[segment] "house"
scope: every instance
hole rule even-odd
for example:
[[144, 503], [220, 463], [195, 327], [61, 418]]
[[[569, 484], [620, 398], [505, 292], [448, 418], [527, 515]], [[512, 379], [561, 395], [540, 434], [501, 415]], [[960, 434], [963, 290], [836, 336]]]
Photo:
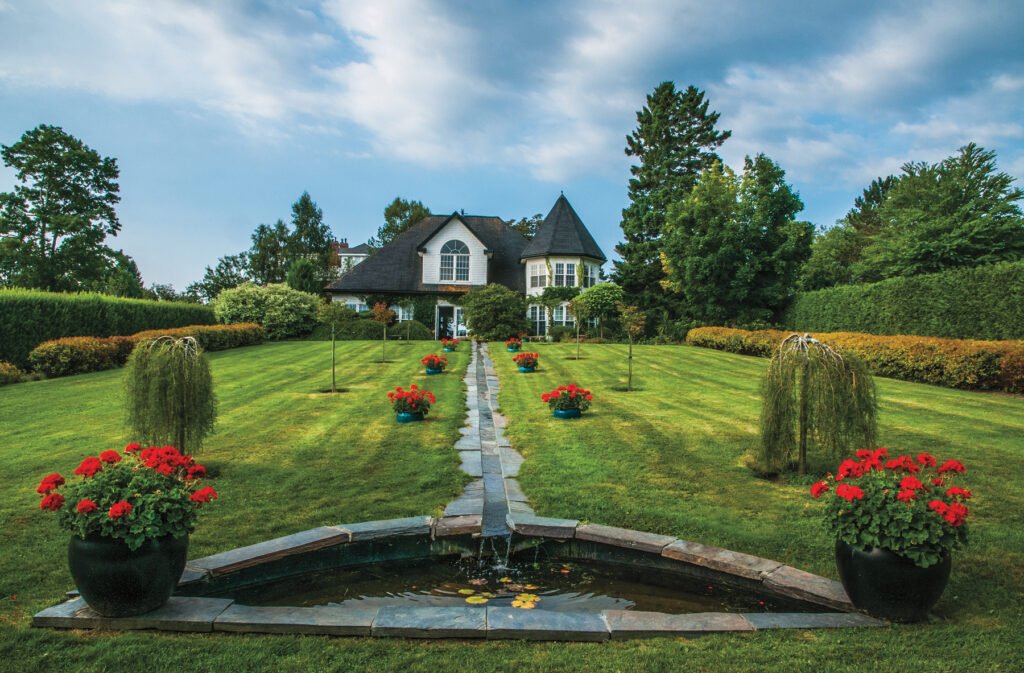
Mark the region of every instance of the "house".
[[[500, 283], [529, 297], [538, 297], [547, 286], [589, 287], [599, 282], [605, 256], [565, 196], [561, 195], [530, 241], [499, 217], [467, 215], [457, 212], [447, 216], [433, 214], [416, 224], [323, 289], [334, 302], [341, 302], [358, 310], [365, 310], [367, 296], [394, 297], [394, 308], [400, 320], [411, 319], [411, 309], [401, 307], [401, 300], [411, 296], [428, 296], [436, 299], [433, 329], [437, 338], [468, 333], [457, 297], [488, 283]], [[528, 310], [533, 335], [545, 335], [549, 326], [574, 324], [565, 303], [549, 313], [541, 304], [530, 304]]]
[[369, 257], [371, 252], [369, 245], [365, 243], [350, 248], [347, 239], [343, 238], [341, 240], [332, 243], [331, 258], [329, 265], [329, 270], [332, 277], [337, 278], [351, 270], [355, 266]]

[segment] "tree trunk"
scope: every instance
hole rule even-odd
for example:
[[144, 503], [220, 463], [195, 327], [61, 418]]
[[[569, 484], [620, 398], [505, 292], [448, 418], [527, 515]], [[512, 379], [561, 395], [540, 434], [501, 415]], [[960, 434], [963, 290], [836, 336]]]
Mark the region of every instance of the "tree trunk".
[[336, 377], [335, 375], [336, 367], [335, 334], [335, 326], [332, 322], [332, 383], [331, 392], [336, 394]]
[[804, 362], [801, 366], [801, 379], [799, 395], [799, 463], [798, 471], [800, 475], [805, 475], [807, 468], [806, 462], [807, 458], [808, 411], [808, 403], [807, 390], [809, 375], [809, 370], [808, 363]]
[[632, 391], [632, 373], [633, 369], [632, 364], [633, 354], [632, 356], [633, 344], [633, 338], [631, 334], [629, 338], [628, 371], [627, 391]]
[[576, 360], [580, 360], [580, 320], [581, 319], [577, 318], [576, 323], [577, 327], [577, 331], [576, 338], [577, 343]]
[[385, 351], [387, 335], [387, 327], [385, 323], [383, 326], [382, 353], [382, 357], [381, 362], [384, 363], [385, 361]]

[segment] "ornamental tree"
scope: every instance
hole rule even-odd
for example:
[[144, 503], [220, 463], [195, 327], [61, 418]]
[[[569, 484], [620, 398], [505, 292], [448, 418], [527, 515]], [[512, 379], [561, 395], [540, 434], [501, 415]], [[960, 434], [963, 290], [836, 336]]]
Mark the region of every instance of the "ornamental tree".
[[629, 343], [627, 391], [632, 391], [633, 359], [633, 343], [635, 339], [643, 335], [646, 321], [646, 315], [636, 307], [620, 302], [618, 306], [621, 323], [628, 336]]
[[331, 327], [331, 347], [332, 353], [331, 374], [331, 393], [337, 392], [336, 385], [336, 331], [344, 325], [354, 320], [358, 317], [355, 311], [340, 303], [331, 302], [319, 305], [317, 317], [320, 324]]
[[526, 300], [522, 295], [501, 284], [492, 283], [469, 292], [461, 299], [461, 304], [464, 309], [467, 323], [474, 336], [486, 340], [501, 340], [525, 332], [528, 328]]
[[811, 442], [832, 459], [855, 448], [874, 445], [876, 433], [877, 400], [873, 380], [863, 362], [850, 353], [840, 353], [809, 335], [792, 334], [781, 342], [773, 355], [762, 385], [761, 439], [759, 450], [759, 468], [768, 473], [778, 473], [789, 465], [794, 451], [798, 454], [799, 475], [806, 474], [808, 446]]
[[587, 316], [598, 319], [602, 338], [604, 334], [604, 322], [617, 316], [619, 303], [624, 300], [624, 290], [615, 283], [602, 283], [583, 290], [573, 302], [575, 306], [582, 307]]
[[385, 349], [387, 338], [387, 327], [395, 322], [396, 318], [395, 312], [391, 310], [386, 303], [379, 302], [375, 303], [371, 311], [373, 320], [381, 324], [383, 328], [382, 349], [382, 357], [381, 362], [385, 363]]

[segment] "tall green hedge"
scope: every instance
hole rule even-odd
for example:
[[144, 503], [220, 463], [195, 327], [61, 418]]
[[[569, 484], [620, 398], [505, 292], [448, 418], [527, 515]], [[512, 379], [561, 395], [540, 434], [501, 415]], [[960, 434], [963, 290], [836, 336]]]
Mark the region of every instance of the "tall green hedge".
[[1024, 260], [888, 280], [876, 283], [835, 287], [816, 291], [798, 293], [782, 321], [786, 328], [803, 331], [853, 331], [881, 335], [910, 335], [995, 340], [1024, 339]]
[[132, 334], [145, 330], [215, 323], [214, 313], [210, 307], [191, 303], [127, 299], [92, 293], [68, 294], [18, 289], [0, 289], [0, 360], [7, 360], [23, 368], [31, 350], [44, 341], [72, 336], [86, 336], [103, 337]]

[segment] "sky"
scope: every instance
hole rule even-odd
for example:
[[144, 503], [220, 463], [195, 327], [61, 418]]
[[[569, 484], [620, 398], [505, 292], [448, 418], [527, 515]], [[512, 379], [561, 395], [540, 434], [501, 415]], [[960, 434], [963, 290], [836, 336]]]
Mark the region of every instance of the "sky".
[[[727, 164], [740, 169], [744, 156], [763, 152], [781, 165], [806, 206], [800, 217], [823, 227], [834, 225], [872, 178], [897, 173], [905, 161], [939, 161], [970, 141], [997, 152], [1000, 170], [1024, 179], [1024, 6], [1019, 0], [892, 1], [591, 0], [532, 2], [406, 0], [243, 1], [0, 0], [0, 144], [9, 145], [40, 123], [60, 126], [103, 155], [116, 158], [120, 169], [120, 235], [106, 242], [136, 258], [146, 283], [171, 283], [180, 291], [222, 256], [246, 250], [256, 225], [289, 218], [291, 205], [305, 189], [319, 205], [336, 238], [361, 244], [382, 225], [384, 207], [397, 196], [421, 201], [434, 212], [520, 217], [547, 213], [563, 191], [610, 259], [618, 242], [631, 162], [622, 149], [647, 95], [663, 80], [702, 88], [732, 136], [718, 151]], [[15, 186], [14, 171], [0, 165], [0, 192]]]

